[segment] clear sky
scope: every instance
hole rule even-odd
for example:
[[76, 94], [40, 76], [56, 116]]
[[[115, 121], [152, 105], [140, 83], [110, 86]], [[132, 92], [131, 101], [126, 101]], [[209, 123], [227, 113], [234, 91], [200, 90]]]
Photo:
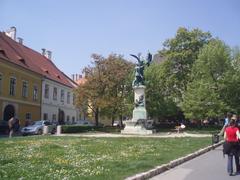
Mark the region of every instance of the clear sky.
[[123, 54], [126, 59], [134, 61], [128, 54], [136, 54], [140, 52], [145, 56], [149, 50], [153, 54], [162, 48], [162, 44], [166, 39], [174, 37], [176, 32], [179, 27], [194, 28], [199, 28], [204, 31], [210, 31], [214, 37], [218, 37], [232, 47], [236, 46], [240, 46], [240, 0], [0, 0], [0, 31], [4, 31], [14, 25], [17, 29], [17, 36], [23, 38], [25, 45], [37, 51], [41, 52], [41, 48], [45, 48], [53, 52], [53, 62], [64, 72], [69, 76], [74, 73], [81, 73], [82, 69], [91, 62], [91, 54], [95, 53], [107, 56], [111, 53]]

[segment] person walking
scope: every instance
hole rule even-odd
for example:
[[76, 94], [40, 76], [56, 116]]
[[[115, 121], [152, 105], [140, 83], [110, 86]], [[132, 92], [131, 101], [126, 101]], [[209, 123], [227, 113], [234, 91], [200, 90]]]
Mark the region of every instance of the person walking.
[[15, 117], [11, 117], [13, 118], [10, 118], [8, 122], [9, 132], [9, 138], [11, 138], [14, 132], [18, 132], [20, 127], [19, 120], [19, 119]]
[[236, 170], [236, 172], [235, 174], [239, 173], [240, 169], [239, 164], [239, 158], [237, 153], [238, 151], [238, 141], [240, 137], [238, 128], [236, 127], [236, 123], [235, 119], [231, 119], [229, 124], [230, 125], [226, 127], [224, 134], [225, 143], [224, 148], [224, 154], [228, 154], [227, 171], [230, 176], [233, 176], [233, 155], [235, 159]]
[[[239, 132], [240, 135], [240, 122], [239, 115], [233, 115], [233, 117], [231, 118], [235, 119], [235, 126], [238, 128]], [[238, 142], [237, 157], [235, 158], [238, 158], [238, 175], [240, 172], [240, 163], [239, 159], [240, 155], [240, 140], [239, 138]]]
[[228, 125], [232, 116], [232, 115], [233, 114], [228, 112], [224, 120], [224, 124], [219, 134], [217, 135], [219, 136], [223, 136], [225, 131], [225, 129]]
[[8, 122], [9, 132], [9, 138], [11, 138], [13, 134], [14, 130], [14, 128], [15, 118], [13, 117], [11, 118], [10, 118]]

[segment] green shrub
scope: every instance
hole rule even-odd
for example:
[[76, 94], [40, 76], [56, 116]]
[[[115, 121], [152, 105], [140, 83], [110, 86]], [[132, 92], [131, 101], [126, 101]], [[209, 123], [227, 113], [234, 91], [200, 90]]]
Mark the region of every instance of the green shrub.
[[68, 125], [63, 125], [62, 128], [62, 133], [81, 133], [94, 131], [105, 132], [109, 133], [110, 132], [120, 132], [121, 129], [116, 127], [105, 127], [89, 126], [84, 126]]

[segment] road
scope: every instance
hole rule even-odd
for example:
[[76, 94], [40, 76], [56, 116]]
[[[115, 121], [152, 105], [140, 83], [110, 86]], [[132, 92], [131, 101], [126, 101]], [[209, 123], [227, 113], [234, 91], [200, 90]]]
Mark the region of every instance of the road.
[[[222, 150], [222, 145], [214, 150], [211, 151], [193, 159], [183, 164], [163, 173], [152, 178], [150, 179], [153, 180], [235, 180], [240, 179], [240, 175], [233, 176], [229, 176], [226, 169], [227, 165], [227, 157], [226, 155], [224, 159], [223, 157]], [[234, 167], [235, 169], [235, 164]]]

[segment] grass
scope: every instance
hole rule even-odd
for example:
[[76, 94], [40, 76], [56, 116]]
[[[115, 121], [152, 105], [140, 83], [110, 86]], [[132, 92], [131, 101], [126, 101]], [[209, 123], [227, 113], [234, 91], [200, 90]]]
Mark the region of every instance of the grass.
[[[193, 127], [188, 127], [188, 125], [184, 131], [185, 132], [192, 134], [216, 134], [220, 132], [222, 127], [223, 126], [209, 126], [203, 127], [205, 126]], [[170, 128], [169, 127], [165, 128], [158, 128], [157, 131], [160, 132], [169, 132], [173, 131], [174, 128]], [[175, 130], [174, 132], [176, 132]]]
[[205, 127], [190, 127], [186, 128], [186, 132], [190, 133], [203, 134], [216, 134], [220, 132], [222, 128], [221, 126], [209, 126]]
[[166, 163], [172, 160], [185, 155], [206, 146], [211, 145], [211, 138], [168, 138], [164, 139], [148, 138], [92, 138], [66, 137], [35, 136], [31, 137], [18, 137], [10, 139], [0, 139], [0, 179], [85, 179], [87, 180], [92, 179], [105, 180], [109, 179], [113, 180], [122, 179], [140, 172], [148, 170], [158, 165]]

